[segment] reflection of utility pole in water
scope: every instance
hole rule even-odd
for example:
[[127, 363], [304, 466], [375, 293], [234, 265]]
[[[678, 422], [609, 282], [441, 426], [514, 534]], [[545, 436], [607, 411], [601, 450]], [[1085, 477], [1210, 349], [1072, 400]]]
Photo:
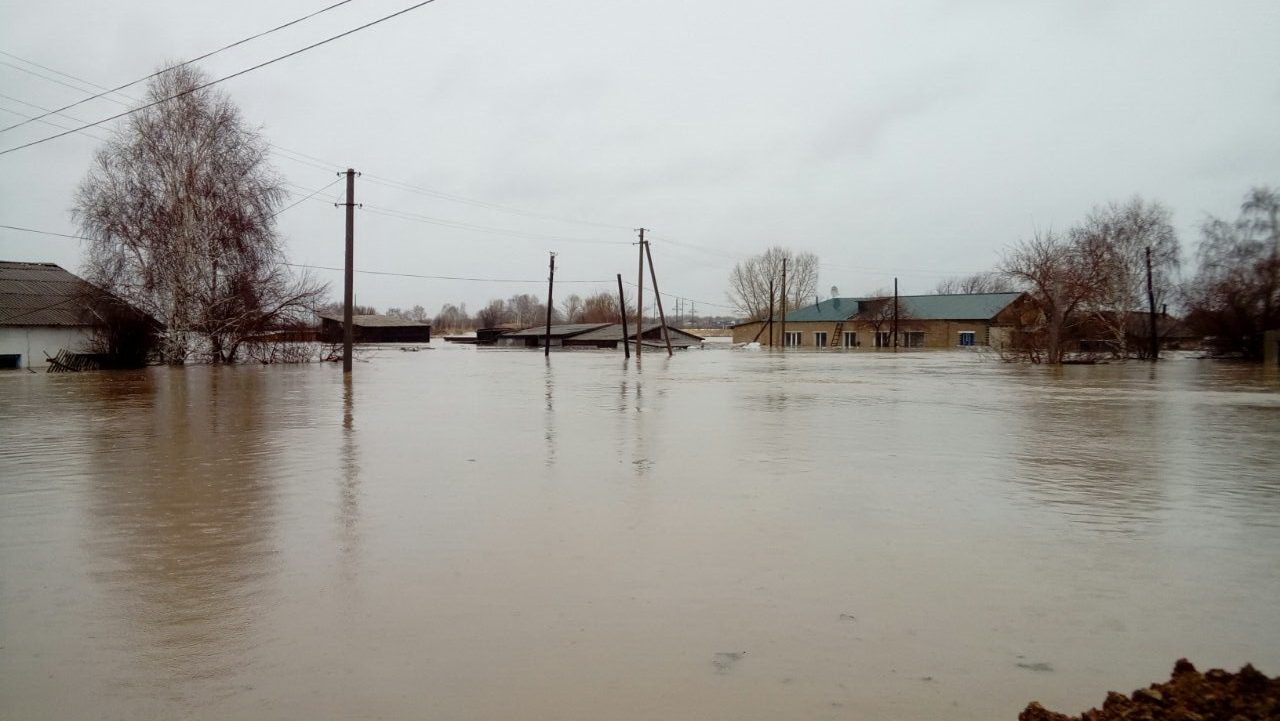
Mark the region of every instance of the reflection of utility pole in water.
[[546, 443], [546, 453], [545, 462], [548, 468], [554, 467], [556, 460], [556, 435], [554, 405], [554, 380], [552, 366], [548, 356], [545, 360], [544, 382], [545, 386], [544, 439]]
[[348, 582], [353, 582], [355, 577], [354, 560], [358, 557], [359, 483], [359, 462], [354, 427], [354, 389], [351, 375], [343, 375], [343, 415], [341, 453], [342, 477], [340, 491], [339, 516], [338, 520], [341, 540], [340, 552], [342, 572]]

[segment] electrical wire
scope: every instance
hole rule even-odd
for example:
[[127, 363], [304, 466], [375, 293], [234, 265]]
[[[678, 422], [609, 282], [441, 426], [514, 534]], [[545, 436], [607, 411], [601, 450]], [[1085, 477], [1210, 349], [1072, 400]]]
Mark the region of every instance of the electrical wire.
[[366, 181], [403, 191], [411, 192], [430, 197], [529, 217], [558, 221], [615, 230], [622, 230], [631, 231], [628, 227], [601, 223], [535, 212], [494, 203], [427, 189], [401, 182], [372, 175], [366, 173], [362, 176]]
[[365, 24], [253, 66], [199, 85], [189, 90], [126, 111], [80, 127], [0, 151], [0, 156], [37, 145], [123, 117], [130, 115], [160, 104], [201, 90], [313, 49], [394, 18], [431, 3], [436, 0], [423, 0], [413, 5]]
[[[528, 279], [481, 278], [477, 277], [429, 275], [398, 272], [363, 270], [355, 269], [353, 273], [383, 276], [402, 277], [419, 279], [503, 283], [547, 283], [547, 278]], [[282, 265], [293, 267], [344, 272], [345, 268], [293, 263], [282, 263]], [[605, 280], [556, 280], [556, 284], [564, 283], [573, 284], [597, 284], [613, 282]]]
[[[301, 22], [351, 2], [351, 0], [340, 0], [340, 1], [304, 16], [206, 53], [190, 60], [180, 63], [173, 67], [181, 67], [194, 63], [230, 49]], [[87, 102], [124, 89], [141, 82], [149, 80], [173, 68], [167, 68], [111, 89], [104, 89], [97, 94], [80, 100], [55, 110], [46, 111], [46, 115], [55, 114]], [[0, 129], [0, 133], [19, 127], [38, 118], [34, 118]], [[11, 57], [18, 57], [9, 53], [1, 51], [4, 55]], [[21, 58], [17, 58], [26, 62], [31, 62]], [[34, 63], [30, 63], [39, 67], [44, 67]]]
[[568, 237], [564, 236], [534, 233], [484, 226], [441, 219], [410, 212], [366, 204], [361, 204], [364, 210], [373, 214], [456, 229], [490, 233], [515, 237], [558, 242], [611, 245], [628, 245], [630, 241], [617, 241]]
[[[342, 181], [342, 178], [338, 178], [327, 185], [294, 202], [269, 216], [269, 218], [274, 218], [288, 210], [312, 198], [322, 192]], [[301, 187], [290, 183], [288, 184], [297, 187]]]

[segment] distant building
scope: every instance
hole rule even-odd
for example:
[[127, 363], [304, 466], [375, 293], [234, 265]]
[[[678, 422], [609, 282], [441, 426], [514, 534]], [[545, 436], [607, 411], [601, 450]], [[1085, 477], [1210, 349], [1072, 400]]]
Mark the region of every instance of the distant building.
[[[430, 343], [431, 324], [384, 315], [354, 315], [352, 320], [353, 324], [353, 343]], [[344, 317], [340, 314], [320, 314], [321, 326], [320, 337], [323, 341], [335, 343], [343, 342]]]
[[56, 264], [0, 261], [0, 369], [43, 369], [63, 350], [74, 352], [86, 351], [100, 323], [86, 299], [87, 283]]
[[1280, 329], [1274, 330], [1266, 331], [1264, 335], [1264, 360], [1265, 364], [1272, 367], [1276, 367], [1280, 366]]
[[[1037, 317], [1038, 313], [1026, 293], [1002, 293], [899, 296], [896, 345], [901, 348], [934, 349], [1002, 345], [1007, 339], [1010, 328]], [[856, 350], [890, 348], [895, 346], [892, 306], [893, 298], [867, 298], [845, 297], [825, 300], [787, 313], [785, 317], [785, 336], [781, 317], [773, 321], [759, 320], [739, 324], [733, 327], [733, 343], [756, 342], [787, 347]]]
[[[528, 328], [503, 334], [495, 339], [498, 346], [533, 347], [542, 347], [549, 336], [551, 347], [617, 349], [624, 339], [622, 324], [559, 324], [551, 326], [549, 335], [546, 326]], [[668, 325], [667, 330], [673, 348], [685, 349], [701, 345], [703, 338]], [[641, 335], [641, 342], [646, 347], [666, 348], [661, 324], [651, 323], [646, 325]], [[635, 331], [631, 331], [625, 336], [626, 342], [634, 344], [636, 339]]]

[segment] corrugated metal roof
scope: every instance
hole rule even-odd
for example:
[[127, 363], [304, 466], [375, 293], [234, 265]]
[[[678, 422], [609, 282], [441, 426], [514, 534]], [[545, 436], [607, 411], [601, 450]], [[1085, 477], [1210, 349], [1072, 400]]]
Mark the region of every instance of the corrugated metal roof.
[[0, 261], [0, 325], [17, 326], [84, 326], [94, 324], [91, 317], [81, 298], [85, 285], [84, 281], [55, 264]]
[[[899, 296], [900, 311], [903, 316], [919, 320], [976, 320], [992, 318], [1023, 295], [1018, 292], [1004, 293]], [[786, 322], [836, 322], [848, 320], [865, 309], [869, 301], [881, 299], [864, 297], [860, 298], [833, 298], [786, 314]]]
[[[611, 324], [573, 337], [573, 341], [621, 341], [623, 337], [622, 324]], [[668, 326], [673, 345], [677, 344], [684, 345], [701, 342], [703, 338], [674, 327]], [[645, 326], [642, 335], [661, 328], [661, 323], [650, 323]], [[636, 333], [632, 332], [627, 337], [633, 339]]]
[[[550, 335], [554, 337], [569, 337], [607, 327], [608, 323], [595, 323], [591, 324], [551, 324], [550, 329]], [[523, 329], [505, 334], [501, 337], [543, 337], [547, 331], [547, 327], [543, 325]]]
[[[376, 315], [352, 315], [353, 326], [362, 327], [430, 327], [430, 323], [405, 319], [380, 314]], [[329, 314], [319, 314], [321, 318], [327, 319], [341, 324], [345, 322], [344, 317], [339, 314]]]

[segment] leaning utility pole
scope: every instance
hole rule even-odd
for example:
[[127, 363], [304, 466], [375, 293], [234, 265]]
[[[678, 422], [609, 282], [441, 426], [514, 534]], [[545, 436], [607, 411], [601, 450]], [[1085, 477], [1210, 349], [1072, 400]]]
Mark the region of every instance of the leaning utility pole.
[[625, 298], [623, 290], [623, 286], [620, 273], [616, 274], [618, 287], [619, 299], [619, 316], [621, 320], [623, 339], [622, 345], [624, 350], [624, 357], [630, 359], [630, 353], [627, 341], [628, 336], [627, 317], [625, 306]]
[[653, 265], [649, 243], [646, 241], [642, 243], [648, 262], [656, 303], [658, 310], [662, 333], [668, 352], [670, 358], [673, 353], [660, 294]]
[[353, 281], [354, 249], [354, 181], [356, 173], [352, 168], [345, 171], [347, 195], [346, 210], [344, 287], [343, 366], [343, 374], [350, 374], [352, 370], [353, 342], [353, 300], [354, 294]]
[[787, 346], [786, 319], [787, 309], [787, 258], [784, 256], [782, 260], [781, 297], [781, 318], [780, 322], [781, 326], [782, 343], [782, 347], [784, 351]]
[[546, 319], [545, 343], [544, 350], [544, 357], [549, 357], [551, 325], [553, 309], [553, 294], [555, 265], [554, 260], [556, 255], [553, 251], [550, 255], [550, 269]]
[[1145, 252], [1147, 293], [1149, 304], [1149, 323], [1148, 327], [1149, 339], [1149, 356], [1152, 361], [1159, 361], [1159, 343], [1152, 272], [1151, 246], [1147, 246]]
[[637, 311], [636, 354], [638, 366], [640, 364], [642, 344], [643, 328], [643, 290], [645, 249], [644, 228], [639, 228], [639, 260], [638, 283]]

